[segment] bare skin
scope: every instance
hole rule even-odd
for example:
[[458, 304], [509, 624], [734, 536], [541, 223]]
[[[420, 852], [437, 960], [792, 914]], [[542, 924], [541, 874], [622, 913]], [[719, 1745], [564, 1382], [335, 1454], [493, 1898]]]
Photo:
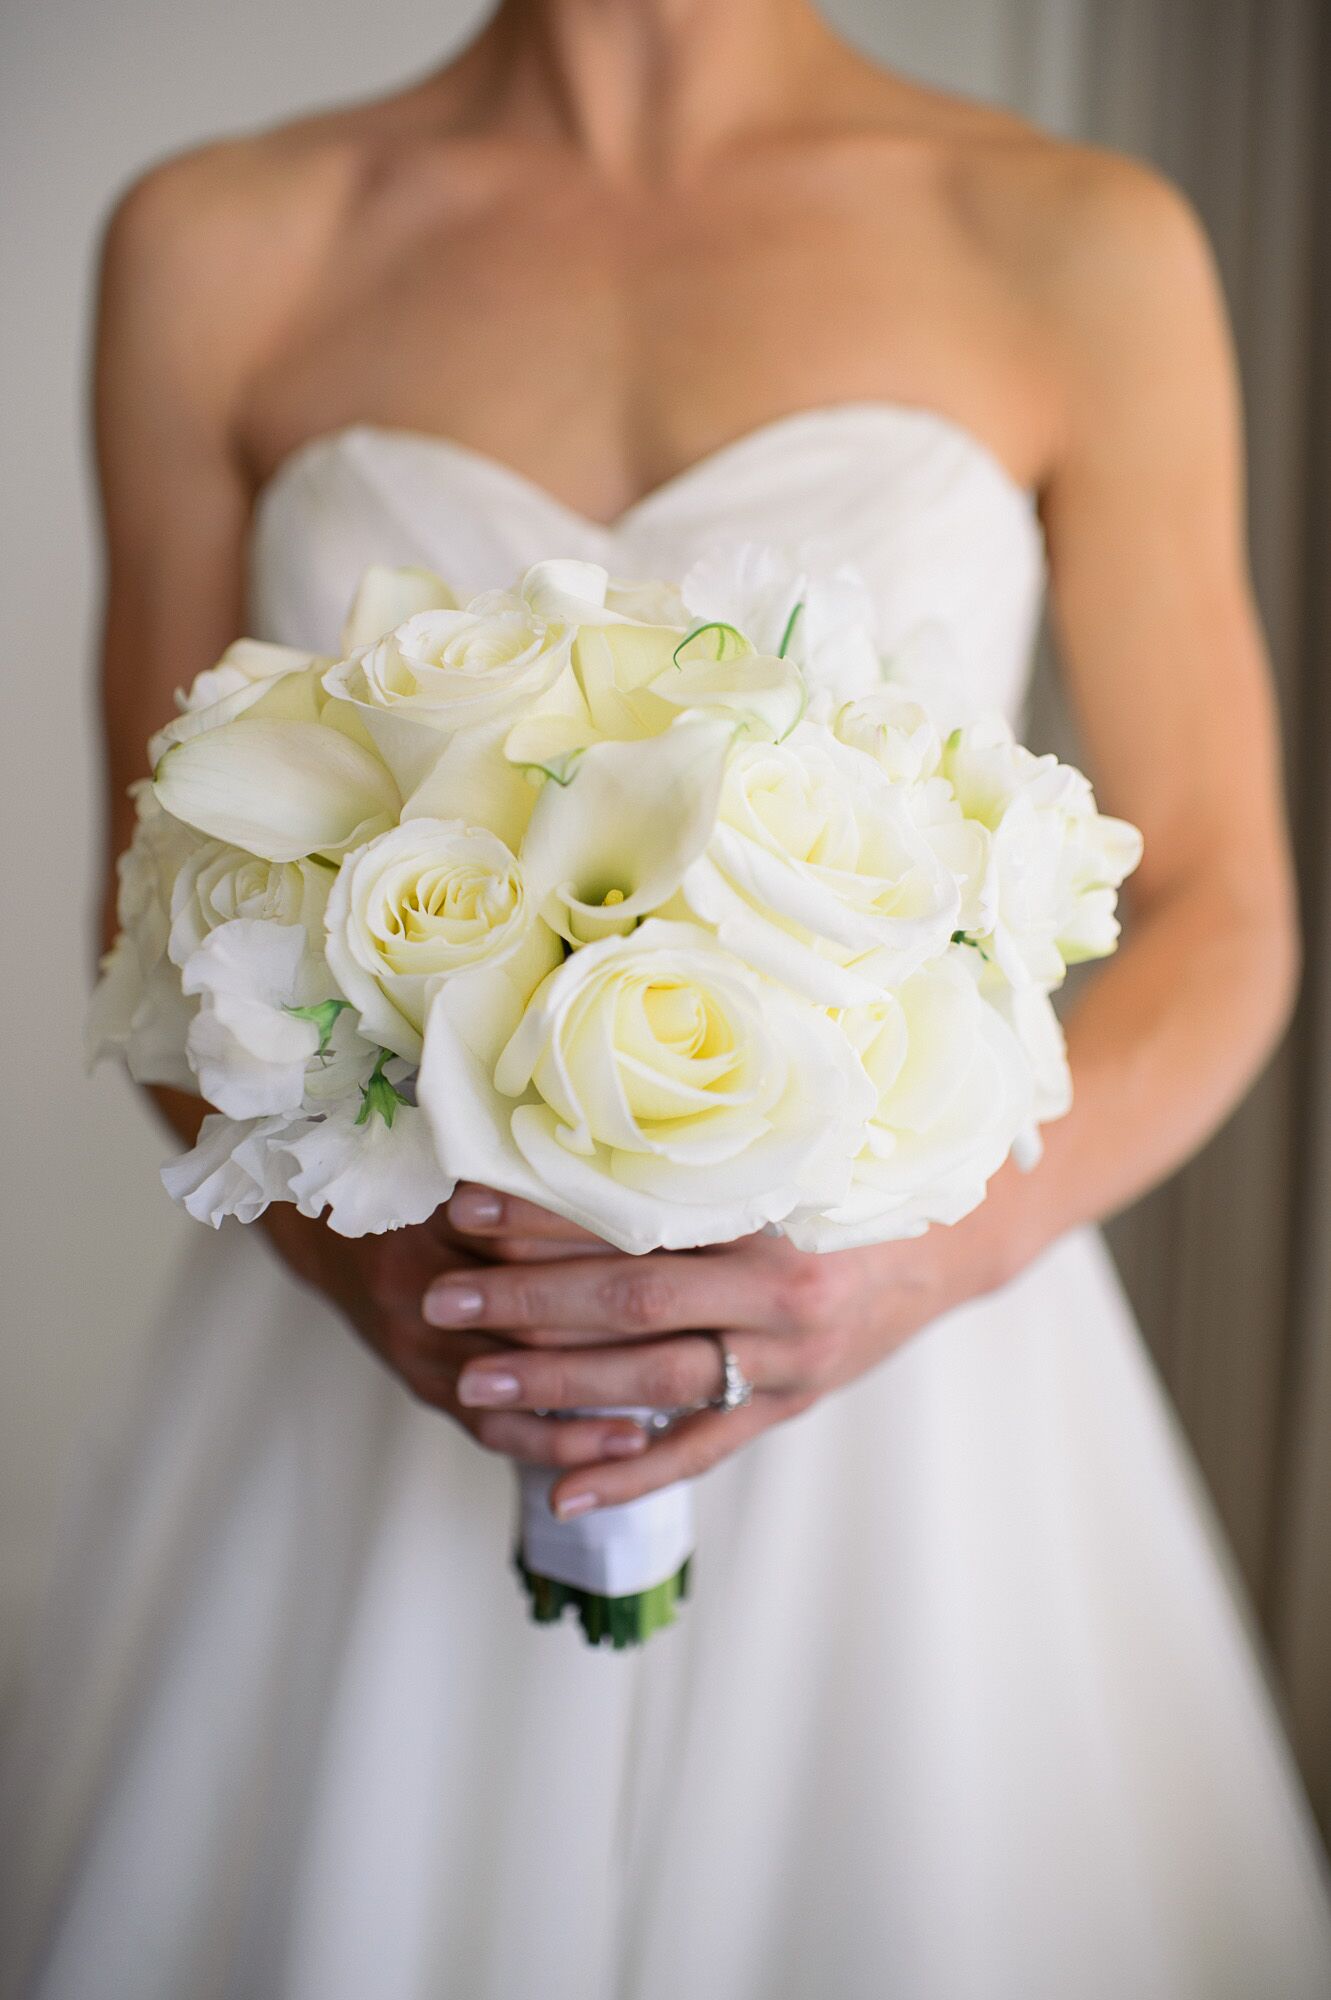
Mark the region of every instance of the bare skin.
[[[815, 1258], [763, 1237], [707, 1252], [624, 1258], [542, 1211], [468, 1187], [425, 1227], [351, 1244], [284, 1208], [269, 1211], [269, 1235], [293, 1271], [323, 1291], [410, 1388], [497, 1451], [566, 1468], [553, 1497], [564, 1512], [625, 1499], [705, 1467], [875, 1365], [944, 1311], [1007, 1280], [1067, 1228], [1119, 1209], [1188, 1158], [1236, 1103], [1278, 1037], [1291, 1005], [1298, 954], [1269, 675], [1244, 558], [1240, 424], [1228, 334], [1205, 241], [1181, 198], [1133, 163], [1046, 139], [1010, 117], [911, 86], [848, 51], [800, 0], [511, 0], [460, 62], [397, 95], [170, 161], [129, 190], [106, 236], [97, 358], [97, 434], [108, 551], [105, 676], [114, 855], [129, 836], [124, 792], [172, 695], [243, 629], [246, 532], [257, 486], [300, 443], [354, 421], [438, 433], [503, 460], [587, 516], [604, 521], [722, 444], [789, 412], [863, 399], [927, 406], [966, 426], [1040, 501], [1068, 685], [1102, 803], [1146, 832], [1127, 941], [1067, 1023], [1076, 1102], [1032, 1175], [1006, 1168], [975, 1215], [918, 1241]], [[535, 1410], [704, 1400], [718, 1388], [717, 1327], [759, 1390], [747, 1411], [687, 1417], [656, 1443], [621, 1419], [557, 1421]], [[191, 1137], [201, 1107], [158, 1092], [176, 1131]]]

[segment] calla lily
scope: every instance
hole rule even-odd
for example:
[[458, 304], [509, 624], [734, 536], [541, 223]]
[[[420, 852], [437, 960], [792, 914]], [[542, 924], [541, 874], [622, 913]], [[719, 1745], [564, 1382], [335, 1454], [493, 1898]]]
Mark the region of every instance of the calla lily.
[[652, 695], [678, 708], [726, 714], [751, 737], [781, 742], [798, 724], [806, 703], [806, 684], [800, 671], [790, 660], [749, 651], [742, 655], [719, 661], [687, 655], [651, 683]]
[[370, 750], [341, 732], [313, 722], [264, 718], [233, 721], [169, 749], [157, 767], [152, 790], [163, 808], [185, 824], [270, 861], [293, 861], [311, 854], [337, 856], [396, 822], [401, 805], [390, 771]]
[[199, 675], [183, 700], [182, 712], [149, 739], [149, 762], [154, 768], [170, 748], [250, 714], [290, 720], [317, 721], [323, 703], [322, 676], [330, 663], [323, 657], [291, 648], [243, 639], [229, 647], [216, 666]]
[[341, 635], [344, 655], [373, 644], [416, 614], [430, 610], [458, 608], [458, 598], [440, 576], [426, 568], [373, 565], [364, 571]]
[[735, 731], [728, 721], [686, 719], [650, 742], [606, 742], [589, 747], [564, 784], [548, 779], [537, 800], [521, 850], [527, 889], [548, 925], [575, 944], [626, 931], [672, 896], [713, 835], [725, 762]]

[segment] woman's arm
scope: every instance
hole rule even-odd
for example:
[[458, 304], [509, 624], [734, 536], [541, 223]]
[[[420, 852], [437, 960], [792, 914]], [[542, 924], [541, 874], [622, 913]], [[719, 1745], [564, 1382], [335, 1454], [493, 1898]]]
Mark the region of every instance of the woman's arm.
[[[115, 933], [115, 857], [129, 841], [134, 816], [125, 788], [143, 775], [147, 737], [172, 713], [172, 697], [244, 630], [245, 559], [252, 495], [234, 440], [238, 399], [274, 328], [276, 309], [264, 303], [290, 294], [290, 267], [269, 264], [273, 240], [289, 250], [294, 227], [274, 228], [272, 179], [242, 149], [224, 148], [179, 160], [150, 174], [121, 202], [108, 229], [101, 270], [95, 369], [95, 431], [105, 544], [105, 591], [102, 678], [109, 814], [104, 942]], [[264, 1223], [279, 1254], [298, 1276], [320, 1289], [414, 1392], [472, 1425], [454, 1397], [458, 1371], [466, 1361], [497, 1348], [494, 1338], [468, 1331], [442, 1339], [422, 1325], [419, 1298], [439, 1273], [475, 1265], [441, 1224], [350, 1243], [284, 1203], [269, 1210]], [[618, 1419], [547, 1427], [551, 1463], [600, 1459], [624, 1437], [637, 1449], [640, 1433]], [[178, 1139], [192, 1145], [205, 1108], [195, 1096], [156, 1087], [150, 1093]]]
[[[1242, 1095], [1283, 1029], [1298, 963], [1293, 888], [1282, 810], [1272, 686], [1246, 573], [1238, 408], [1228, 336], [1205, 239], [1178, 197], [1138, 168], [1098, 162], [1042, 248], [1032, 310], [1041, 314], [1061, 441], [1044, 497], [1054, 605], [1071, 692], [1102, 805], [1144, 829], [1145, 859], [1133, 886], [1126, 944], [1085, 990], [1068, 1023], [1075, 1108], [1047, 1130], [1044, 1162], [1028, 1175], [1009, 1164], [972, 1217], [913, 1242], [810, 1259], [763, 1238], [714, 1254], [604, 1260], [560, 1268], [538, 1263], [540, 1241], [567, 1241], [574, 1232], [512, 1203], [482, 1227], [521, 1238], [515, 1265], [434, 1285], [425, 1312], [441, 1323], [508, 1329], [537, 1350], [467, 1370], [461, 1394], [481, 1398], [487, 1376], [516, 1381], [480, 1435], [505, 1449], [521, 1449], [526, 1408], [609, 1401], [695, 1402], [716, 1392], [720, 1372], [714, 1342], [669, 1337], [684, 1329], [722, 1327], [760, 1393], [747, 1411], [689, 1418], [632, 1465], [577, 1471], [560, 1482], [555, 1501], [616, 1501], [695, 1471], [874, 1364], [945, 1309], [1008, 1278], [1069, 1226], [1112, 1213], [1168, 1174], [1203, 1142]], [[477, 1194], [455, 1197], [459, 1223]]]

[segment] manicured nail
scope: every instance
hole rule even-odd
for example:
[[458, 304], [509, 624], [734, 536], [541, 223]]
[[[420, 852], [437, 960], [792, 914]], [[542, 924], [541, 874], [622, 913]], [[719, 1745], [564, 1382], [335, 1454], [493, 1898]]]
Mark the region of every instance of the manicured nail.
[[605, 1438], [604, 1449], [607, 1456], [614, 1457], [627, 1457], [643, 1452], [647, 1443], [647, 1437], [640, 1429], [636, 1431], [610, 1434]]
[[448, 1204], [449, 1218], [456, 1227], [464, 1231], [475, 1228], [493, 1227], [501, 1221], [504, 1207], [498, 1196], [483, 1190], [467, 1189], [456, 1194]]
[[443, 1327], [457, 1325], [478, 1317], [484, 1306], [484, 1297], [481, 1291], [444, 1281], [426, 1293], [422, 1308], [423, 1316], [428, 1323]]
[[555, 1510], [557, 1517], [561, 1519], [568, 1519], [589, 1511], [597, 1505], [597, 1498], [593, 1493], [581, 1492], [560, 1500]]
[[508, 1403], [517, 1399], [521, 1390], [520, 1380], [510, 1373], [480, 1368], [465, 1370], [459, 1378], [458, 1389], [459, 1402], [468, 1407], [485, 1407]]

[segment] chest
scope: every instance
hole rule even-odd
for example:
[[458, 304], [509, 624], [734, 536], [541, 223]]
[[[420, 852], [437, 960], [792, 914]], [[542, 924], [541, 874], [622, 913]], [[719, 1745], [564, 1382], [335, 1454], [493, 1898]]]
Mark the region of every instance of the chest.
[[260, 475], [306, 439], [358, 421], [442, 435], [507, 463], [592, 518], [608, 518], [720, 444], [790, 410], [875, 398], [944, 409], [986, 437], [1021, 476], [1030, 463], [1034, 433], [1024, 410], [1033, 356], [1018, 304], [961, 238], [924, 176], [877, 162], [807, 154], [734, 169], [692, 188], [617, 196], [577, 175], [518, 161], [485, 173], [459, 166], [451, 200], [410, 176], [359, 204], [254, 405], [248, 448]]

